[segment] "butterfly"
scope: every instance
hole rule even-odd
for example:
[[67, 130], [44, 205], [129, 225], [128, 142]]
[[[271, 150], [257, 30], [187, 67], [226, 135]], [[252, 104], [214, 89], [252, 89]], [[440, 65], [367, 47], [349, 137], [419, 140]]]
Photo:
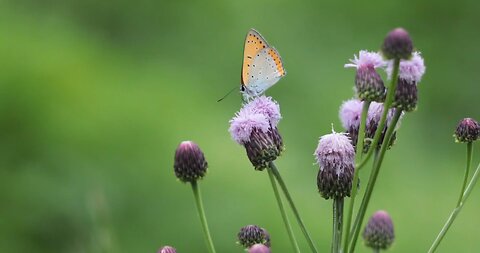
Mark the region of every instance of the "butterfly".
[[247, 101], [252, 98], [262, 95], [266, 90], [278, 82], [286, 73], [280, 56], [277, 50], [269, 45], [263, 37], [254, 29], [250, 29], [245, 40], [243, 58], [243, 63], [241, 73], [241, 85], [240, 89], [244, 99]]

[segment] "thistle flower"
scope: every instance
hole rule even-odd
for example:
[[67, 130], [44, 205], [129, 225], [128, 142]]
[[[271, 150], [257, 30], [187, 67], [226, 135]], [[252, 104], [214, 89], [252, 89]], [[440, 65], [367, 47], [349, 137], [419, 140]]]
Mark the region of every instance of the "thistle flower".
[[251, 253], [271, 253], [271, 252], [270, 248], [262, 244], [256, 244], [249, 248], [248, 252]]
[[326, 199], [333, 198], [342, 198], [346, 196], [350, 196], [354, 169], [354, 160], [355, 152], [350, 140], [345, 134], [332, 132], [332, 134], [328, 134], [321, 137], [317, 148], [314, 154], [319, 165], [320, 169], [317, 178], [317, 186], [322, 197]]
[[382, 79], [375, 69], [381, 67], [381, 68], [385, 67], [386, 63], [382, 58], [381, 55], [375, 52], [369, 52], [363, 50], [359, 52], [359, 58], [355, 54], [353, 59], [351, 59], [349, 64], [345, 64], [345, 67], [356, 67], [357, 69], [355, 80], [356, 93], [361, 100], [373, 101], [377, 101], [382, 102], [385, 98], [385, 87]]
[[358, 136], [359, 127], [361, 119], [361, 115], [363, 107], [363, 102], [357, 99], [351, 99], [342, 103], [339, 112], [339, 116], [343, 127], [348, 133], [353, 145], [355, 146], [357, 142]]
[[159, 249], [158, 253], [176, 253], [176, 249], [172, 247], [168, 246], [166, 246], [162, 247], [161, 249]]
[[472, 142], [477, 140], [480, 136], [480, 124], [475, 120], [471, 118], [463, 118], [459, 123], [456, 129], [454, 136], [455, 137], [457, 142]]
[[176, 177], [183, 182], [192, 182], [200, 179], [205, 176], [207, 170], [208, 164], [205, 158], [203, 153], [197, 144], [191, 141], [184, 141], [179, 144], [176, 150], [175, 154], [174, 163], [174, 169]]
[[254, 113], [258, 113], [264, 115], [271, 125], [272, 127], [276, 127], [282, 117], [281, 117], [279, 104], [270, 97], [262, 96], [260, 96], [251, 101], [244, 106], [244, 110], [249, 110]]
[[256, 225], [248, 225], [246, 226], [241, 228], [241, 229], [237, 236], [238, 238], [238, 243], [242, 245], [243, 247], [248, 248], [255, 244], [262, 244], [268, 247], [270, 247], [270, 236], [266, 230]]
[[229, 132], [234, 140], [245, 147], [249, 159], [256, 170], [262, 170], [266, 168], [270, 162], [275, 160], [281, 153], [283, 149], [283, 142], [280, 134], [276, 126], [281, 117], [278, 104], [269, 98], [265, 97], [259, 97], [244, 106], [235, 116], [230, 122]]
[[367, 224], [364, 231], [363, 236], [366, 246], [376, 250], [383, 249], [387, 249], [393, 243], [394, 239], [394, 232], [393, 223], [390, 217], [386, 211], [377, 211], [370, 219]]
[[386, 37], [382, 46], [382, 52], [384, 56], [388, 59], [410, 59], [413, 49], [413, 43], [407, 31], [402, 28], [396, 28], [388, 33]]
[[[404, 60], [400, 61], [399, 70], [399, 78], [404, 80], [410, 84], [418, 84], [423, 76], [425, 72], [426, 68], [424, 63], [424, 59], [422, 57], [420, 52], [414, 52], [410, 60]], [[393, 65], [394, 65], [393, 61], [389, 61], [386, 68], [386, 72], [389, 79], [392, 79]]]
[[416, 108], [418, 97], [417, 85], [408, 83], [405, 79], [399, 78], [398, 81], [395, 93], [394, 100], [391, 106], [402, 110], [408, 112], [414, 111]]

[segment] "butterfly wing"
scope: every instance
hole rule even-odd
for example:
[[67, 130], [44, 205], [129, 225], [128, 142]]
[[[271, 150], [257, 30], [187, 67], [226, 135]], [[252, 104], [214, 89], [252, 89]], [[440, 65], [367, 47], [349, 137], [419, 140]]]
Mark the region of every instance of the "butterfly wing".
[[242, 70], [241, 77], [241, 82], [242, 86], [247, 85], [249, 82], [252, 63], [255, 57], [259, 51], [269, 46], [265, 39], [255, 30], [251, 29], [247, 34], [245, 39], [244, 50]]
[[248, 82], [245, 86], [245, 92], [249, 96], [257, 96], [262, 94], [269, 88], [279, 81], [286, 73], [280, 56], [275, 48], [266, 47], [260, 50], [254, 57], [249, 70]]

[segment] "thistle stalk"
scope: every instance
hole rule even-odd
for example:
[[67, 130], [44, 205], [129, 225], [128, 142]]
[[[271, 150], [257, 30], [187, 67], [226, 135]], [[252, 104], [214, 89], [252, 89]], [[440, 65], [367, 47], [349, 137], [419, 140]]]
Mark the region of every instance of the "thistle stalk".
[[[382, 162], [386, 151], [390, 142], [391, 137], [395, 129], [397, 123], [402, 113], [402, 110], [396, 109], [391, 123], [387, 130], [384, 141], [384, 145], [382, 145], [377, 159], [375, 160], [369, 181], [367, 185], [366, 191], [364, 196], [358, 213], [354, 224], [352, 237], [349, 252], [354, 252], [360, 229], [371, 197]], [[371, 150], [374, 146], [370, 147]], [[379, 130], [377, 128], [377, 133]]]
[[[357, 194], [359, 173], [359, 169], [355, 167], [354, 171], [354, 175], [352, 185], [351, 198], [350, 200], [346, 218], [347, 218], [346, 222], [344, 240], [343, 252], [348, 252], [348, 244], [349, 240], [351, 223], [355, 201], [356, 196]], [[356, 152], [355, 159], [360, 160], [363, 153], [365, 129], [366, 125], [366, 120], [370, 103], [370, 101], [364, 101], [361, 117], [358, 136], [356, 146]]]
[[270, 169], [275, 177], [283, 192], [290, 206], [299, 225], [312, 252], [316, 253], [318, 252], [309, 233], [306, 228], [304, 224], [289, 192], [286, 185], [281, 176], [279, 171], [274, 163], [275, 162], [270, 162], [269, 167], [270, 165]]
[[292, 229], [287, 215], [280, 195], [277, 186], [275, 179], [275, 177], [271, 167], [270, 167], [268, 168], [267, 169], [268, 173], [272, 186], [277, 202], [279, 208], [290, 240], [294, 249], [295, 253], [300, 253], [300, 250], [297, 242]]
[[208, 249], [210, 253], [216, 253], [213, 243], [208, 226], [203, 206], [203, 204], [199, 187], [197, 183], [197, 181], [192, 181], [191, 184], [195, 199], [198, 213], [202, 224], [203, 231], [207, 245]]

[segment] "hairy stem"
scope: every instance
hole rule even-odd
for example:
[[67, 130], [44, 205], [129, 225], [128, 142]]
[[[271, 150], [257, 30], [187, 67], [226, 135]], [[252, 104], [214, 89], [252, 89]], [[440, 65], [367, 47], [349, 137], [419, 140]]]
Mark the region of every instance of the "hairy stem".
[[287, 200], [302, 231], [307, 241], [312, 252], [316, 253], [318, 252], [304, 224], [289, 192], [284, 181], [283, 180], [274, 162], [270, 162], [269, 166], [276, 179], [280, 186]]
[[333, 236], [332, 245], [332, 253], [340, 253], [343, 227], [343, 214], [344, 198], [335, 198], [333, 201], [333, 229], [332, 234], [333, 232], [332, 238]]

